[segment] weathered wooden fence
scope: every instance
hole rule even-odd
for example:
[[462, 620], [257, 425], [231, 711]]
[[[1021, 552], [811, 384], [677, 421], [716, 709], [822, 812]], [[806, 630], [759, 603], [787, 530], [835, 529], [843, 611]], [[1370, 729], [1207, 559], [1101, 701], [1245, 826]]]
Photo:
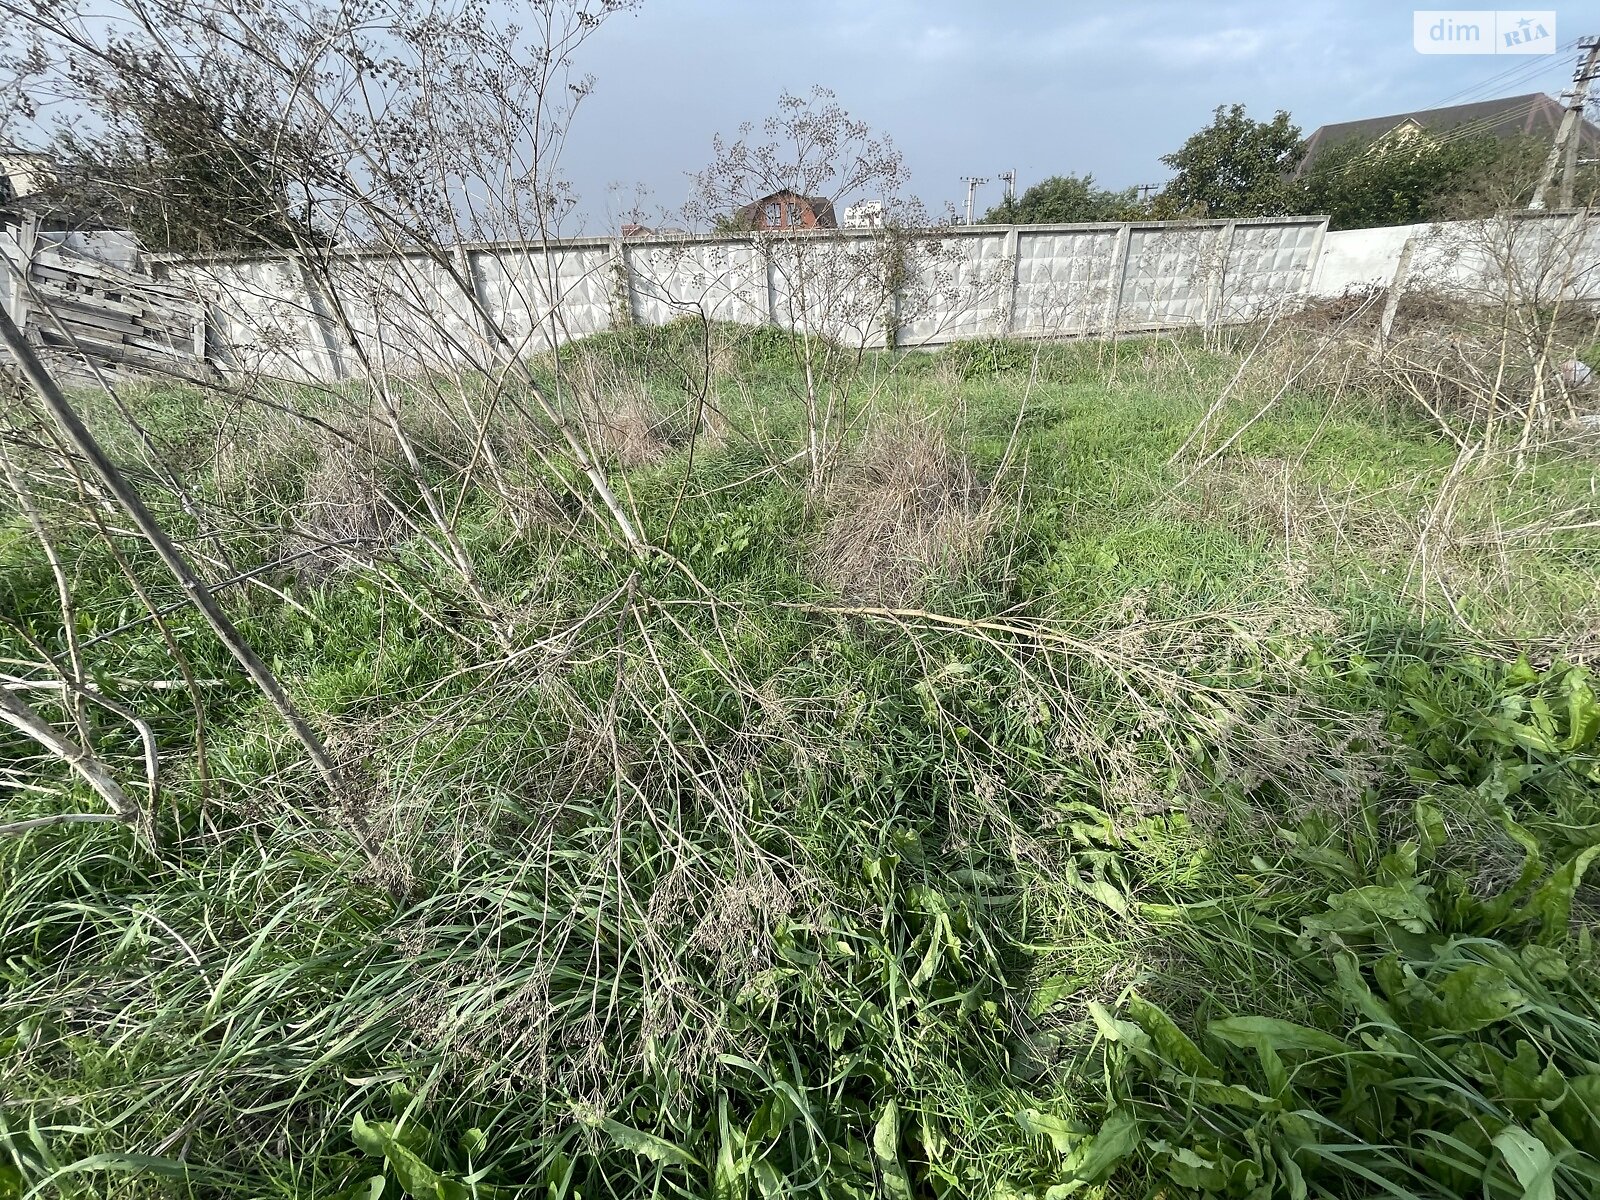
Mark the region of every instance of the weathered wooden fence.
[[65, 244], [40, 237], [36, 224], [26, 217], [15, 237], [0, 240], [6, 261], [0, 264], [0, 295], [12, 320], [45, 355], [58, 373], [74, 379], [92, 375], [96, 369], [109, 373], [193, 377], [206, 371], [205, 308], [195, 287], [182, 281], [166, 280], [72, 250]]

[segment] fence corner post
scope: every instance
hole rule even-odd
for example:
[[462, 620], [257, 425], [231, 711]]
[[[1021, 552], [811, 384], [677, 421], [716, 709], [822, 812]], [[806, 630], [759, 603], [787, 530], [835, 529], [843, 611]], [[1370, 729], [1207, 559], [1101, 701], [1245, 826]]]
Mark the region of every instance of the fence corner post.
[[1397, 313], [1398, 307], [1408, 280], [1416, 236], [1414, 233], [1408, 236], [1402, 247], [1389, 285], [1379, 329], [1374, 339], [1372, 354], [1374, 360], [1379, 359], [1387, 345]]
[[1103, 318], [1105, 334], [1115, 336], [1119, 330], [1123, 291], [1125, 286], [1132, 228], [1132, 223], [1125, 222], [1117, 229], [1107, 273], [1108, 293]]

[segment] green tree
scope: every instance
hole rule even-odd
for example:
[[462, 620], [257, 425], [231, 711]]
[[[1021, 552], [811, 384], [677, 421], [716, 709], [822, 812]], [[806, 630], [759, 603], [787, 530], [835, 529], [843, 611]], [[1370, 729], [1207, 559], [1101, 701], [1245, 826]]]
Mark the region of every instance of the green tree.
[[53, 192], [66, 204], [132, 230], [149, 250], [187, 253], [289, 247], [318, 241], [304, 203], [297, 205], [290, 199], [296, 184], [304, 201], [306, 181], [316, 173], [315, 149], [252, 93], [248, 83], [210, 63], [199, 64], [192, 87], [163, 74], [159, 59], [119, 46], [114, 52], [126, 67], [115, 83], [105, 85], [112, 104], [105, 124], [84, 128], [68, 125], [58, 131], [53, 149], [62, 169]]
[[1300, 178], [1303, 211], [1328, 214], [1333, 229], [1367, 228], [1415, 223], [1442, 218], [1452, 210], [1455, 198], [1486, 173], [1498, 159], [1500, 147], [1493, 135], [1439, 140], [1421, 135], [1408, 138], [1353, 139], [1330, 146], [1318, 154]]
[[990, 209], [982, 219], [983, 223], [1010, 224], [1042, 224], [1125, 220], [1138, 214], [1135, 188], [1116, 191], [1096, 187], [1092, 174], [1049, 177], [1027, 188], [1020, 196], [1008, 198]]
[[[1357, 139], [1332, 145], [1318, 154], [1300, 175], [1299, 212], [1327, 214], [1333, 229], [1369, 228], [1431, 221], [1479, 218], [1526, 205], [1548, 154], [1548, 141], [1536, 137], [1498, 138], [1489, 134], [1458, 138], [1447, 131], [1434, 136], [1422, 135], [1405, 138]], [[1600, 174], [1591, 166], [1580, 168], [1575, 188], [1576, 204], [1593, 203]]]
[[[1497, 140], [1483, 162], [1461, 178], [1449, 194], [1441, 197], [1434, 206], [1436, 219], [1474, 219], [1507, 210], [1527, 207], [1551, 147], [1547, 138], [1523, 136]], [[1600, 166], [1581, 159], [1574, 185], [1574, 204], [1580, 207], [1593, 207], [1600, 199]], [[1553, 188], [1547, 199], [1552, 205], [1557, 199]]]
[[1156, 212], [1164, 216], [1250, 217], [1284, 215], [1294, 210], [1297, 190], [1290, 178], [1306, 152], [1299, 129], [1282, 109], [1267, 123], [1250, 118], [1241, 104], [1216, 109], [1211, 123], [1190, 137], [1178, 151], [1164, 156], [1161, 161], [1176, 173], [1158, 198]]

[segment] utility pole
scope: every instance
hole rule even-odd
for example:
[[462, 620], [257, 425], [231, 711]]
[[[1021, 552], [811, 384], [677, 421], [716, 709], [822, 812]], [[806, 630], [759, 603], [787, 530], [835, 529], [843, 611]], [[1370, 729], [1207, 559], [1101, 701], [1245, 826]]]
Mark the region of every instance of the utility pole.
[[975, 198], [978, 187], [988, 183], [989, 179], [985, 177], [962, 177], [962, 182], [966, 183], [968, 187], [966, 206], [966, 224], [971, 226], [974, 222], [974, 216]]
[[999, 173], [997, 177], [1005, 186], [1005, 200], [1009, 202], [1015, 200], [1016, 169], [1012, 169]]
[[1572, 205], [1578, 146], [1581, 139], [1578, 128], [1583, 116], [1590, 82], [1600, 75], [1600, 37], [1581, 38], [1578, 44], [1585, 54], [1574, 76], [1574, 86], [1564, 95], [1568, 103], [1529, 206], [1533, 211], [1546, 209], [1546, 195], [1555, 176], [1558, 166], [1563, 168], [1559, 200], [1560, 207], [1566, 208]]
[[1148, 201], [1150, 194], [1158, 190], [1160, 185], [1151, 184], [1136, 185], [1139, 196], [1139, 201], [1142, 204]]

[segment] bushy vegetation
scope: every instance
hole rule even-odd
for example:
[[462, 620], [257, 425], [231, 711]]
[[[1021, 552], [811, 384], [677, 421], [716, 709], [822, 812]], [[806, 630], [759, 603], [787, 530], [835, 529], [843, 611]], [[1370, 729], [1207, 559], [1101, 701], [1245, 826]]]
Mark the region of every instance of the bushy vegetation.
[[1114, 191], [1097, 186], [1091, 174], [1050, 177], [1028, 187], [1019, 196], [1009, 196], [989, 210], [983, 218], [983, 223], [1018, 224], [1038, 224], [1121, 221], [1135, 218], [1140, 213], [1136, 188]]
[[[335, 800], [146, 552], [102, 510], [26, 404], [13, 403], [5, 441], [45, 536], [13, 505], [0, 525], [0, 652], [10, 681], [78, 657], [94, 663], [94, 688], [149, 726], [163, 766], [145, 827], [58, 824], [0, 842], [0, 1196], [561, 1197], [639, 1196], [1586, 1197], [1600, 1178], [1600, 1019], [1591, 864], [1600, 852], [1600, 705], [1589, 663], [1600, 597], [1590, 443], [1477, 462], [1464, 482], [1456, 449], [1402, 391], [1291, 371], [1243, 334], [1212, 349], [1161, 339], [1044, 347], [995, 342], [866, 361], [872, 391], [822, 489], [794, 462], [803, 387], [788, 335], [687, 323], [601, 335], [535, 367], [595, 423], [594, 444], [653, 552], [631, 552], [576, 506], [537, 451], [550, 432], [506, 402], [480, 445], [419, 389], [399, 411], [415, 467], [362, 404], [336, 391], [234, 410], [174, 387], [124, 397], [148, 444], [106, 403], [85, 398], [97, 429], [226, 596], [239, 624], [326, 735], [353, 792]], [[143, 741], [116, 711], [41, 687], [22, 694], [141, 789]], [[0, 741], [11, 820], [94, 803], [64, 766], [9, 732]], [[440, 571], [422, 490], [448, 509], [472, 576]], [[65, 617], [50, 556], [71, 578]]]
[[[1287, 112], [1279, 111], [1269, 120], [1256, 120], [1238, 104], [1215, 109], [1212, 120], [1161, 161], [1175, 173], [1162, 189], [1147, 200], [1135, 199], [1135, 189], [1117, 192], [1095, 186], [1092, 176], [1051, 176], [989, 210], [984, 222], [1028, 224], [1150, 219], [1231, 218], [1303, 214], [1328, 216], [1333, 230], [1371, 228], [1424, 222], [1483, 218], [1528, 204], [1551, 147], [1546, 137], [1503, 137], [1467, 126], [1409, 133], [1403, 128], [1320, 146], [1307, 162], [1311, 146]], [[1575, 204], [1590, 204], [1600, 189], [1600, 172], [1589, 164], [1579, 166], [1572, 181]]]

